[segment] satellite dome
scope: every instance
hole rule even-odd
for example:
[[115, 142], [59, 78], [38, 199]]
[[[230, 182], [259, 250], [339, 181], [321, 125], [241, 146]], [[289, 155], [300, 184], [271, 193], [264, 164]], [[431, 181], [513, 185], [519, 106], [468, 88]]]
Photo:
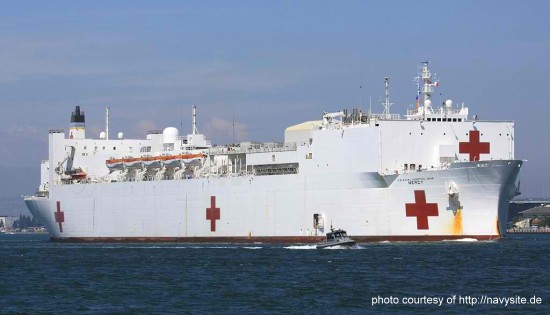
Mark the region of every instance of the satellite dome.
[[163, 130], [163, 135], [177, 135], [175, 136], [179, 135], [179, 132], [177, 128], [173, 127], [168, 127]]
[[100, 132], [99, 138], [102, 139], [106, 139], [106, 134], [103, 130], [102, 132]]
[[431, 102], [432, 104], [431, 100], [426, 100], [424, 103], [424, 104], [426, 108], [431, 106]]
[[124, 139], [124, 136], [123, 132], [119, 132], [118, 135], [118, 139]]
[[453, 104], [452, 100], [449, 99], [445, 101], [445, 106], [448, 108], [452, 108], [452, 104]]
[[179, 133], [178, 129], [174, 127], [168, 127], [163, 130], [163, 143], [175, 143], [177, 140]]

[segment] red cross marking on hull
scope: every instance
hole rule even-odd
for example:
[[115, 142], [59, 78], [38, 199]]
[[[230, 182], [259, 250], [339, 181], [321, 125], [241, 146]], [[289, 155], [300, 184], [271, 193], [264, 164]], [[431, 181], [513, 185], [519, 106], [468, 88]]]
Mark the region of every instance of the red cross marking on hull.
[[425, 230], [429, 229], [428, 216], [438, 216], [438, 207], [437, 203], [426, 203], [426, 196], [424, 190], [414, 190], [415, 199], [415, 203], [406, 203], [406, 217], [416, 217], [417, 221], [417, 230]]
[[55, 221], [58, 223], [60, 232], [63, 233], [63, 228], [62, 224], [64, 221], [64, 212], [61, 211], [60, 202], [61, 201], [57, 201], [57, 212], [53, 213], [55, 214]]
[[469, 154], [469, 161], [480, 161], [480, 154], [490, 154], [490, 142], [480, 142], [480, 132], [477, 130], [471, 130], [469, 133], [469, 142], [459, 142], [459, 153]]
[[216, 208], [216, 198], [215, 196], [211, 196], [211, 207], [206, 209], [206, 219], [211, 221], [211, 230], [212, 232], [216, 231], [216, 220], [220, 220], [220, 208]]

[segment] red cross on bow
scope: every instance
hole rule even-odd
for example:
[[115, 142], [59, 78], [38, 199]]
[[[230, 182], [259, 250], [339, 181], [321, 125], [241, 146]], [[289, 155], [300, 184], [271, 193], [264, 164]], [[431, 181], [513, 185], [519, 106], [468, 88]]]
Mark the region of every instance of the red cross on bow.
[[60, 232], [62, 233], [63, 231], [62, 223], [64, 222], [64, 212], [61, 211], [60, 202], [61, 201], [57, 201], [57, 212], [54, 213], [55, 217], [55, 221], [58, 223]]
[[437, 203], [426, 203], [426, 196], [424, 190], [414, 190], [415, 199], [415, 203], [406, 203], [406, 217], [417, 217], [417, 230], [425, 230], [429, 229], [428, 216], [438, 216], [438, 207]]
[[210, 220], [211, 222], [211, 230], [212, 232], [216, 231], [216, 220], [220, 220], [220, 208], [216, 208], [216, 198], [215, 196], [211, 196], [211, 207], [206, 209], [206, 220]]
[[480, 154], [490, 154], [490, 142], [480, 142], [480, 132], [477, 130], [471, 130], [469, 133], [469, 142], [459, 142], [459, 153], [464, 153], [469, 154], [469, 161], [480, 161]]

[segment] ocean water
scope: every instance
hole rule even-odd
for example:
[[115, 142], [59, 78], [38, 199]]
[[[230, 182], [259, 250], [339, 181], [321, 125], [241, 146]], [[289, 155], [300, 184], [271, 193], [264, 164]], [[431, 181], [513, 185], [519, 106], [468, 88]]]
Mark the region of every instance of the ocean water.
[[550, 235], [515, 235], [499, 241], [482, 241], [468, 240], [428, 243], [403, 242], [362, 244], [354, 249], [331, 249], [317, 250], [313, 245], [261, 244], [71, 244], [49, 242], [46, 235], [0, 235], [0, 314], [202, 314], [219, 313], [242, 314], [286, 314], [439, 313], [462, 314], [473, 311], [485, 314], [517, 313], [550, 314]]

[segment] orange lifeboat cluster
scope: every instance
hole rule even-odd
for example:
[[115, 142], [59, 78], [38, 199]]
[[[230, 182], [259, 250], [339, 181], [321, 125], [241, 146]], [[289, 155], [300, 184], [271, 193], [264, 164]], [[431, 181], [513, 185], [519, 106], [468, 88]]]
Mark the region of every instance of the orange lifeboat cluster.
[[206, 154], [189, 154], [167, 155], [155, 156], [133, 157], [106, 160], [106, 166], [111, 170], [118, 170], [126, 168], [141, 168], [145, 167], [149, 168], [172, 167], [182, 167], [186, 165], [192, 165], [200, 163], [201, 159], [205, 158]]

